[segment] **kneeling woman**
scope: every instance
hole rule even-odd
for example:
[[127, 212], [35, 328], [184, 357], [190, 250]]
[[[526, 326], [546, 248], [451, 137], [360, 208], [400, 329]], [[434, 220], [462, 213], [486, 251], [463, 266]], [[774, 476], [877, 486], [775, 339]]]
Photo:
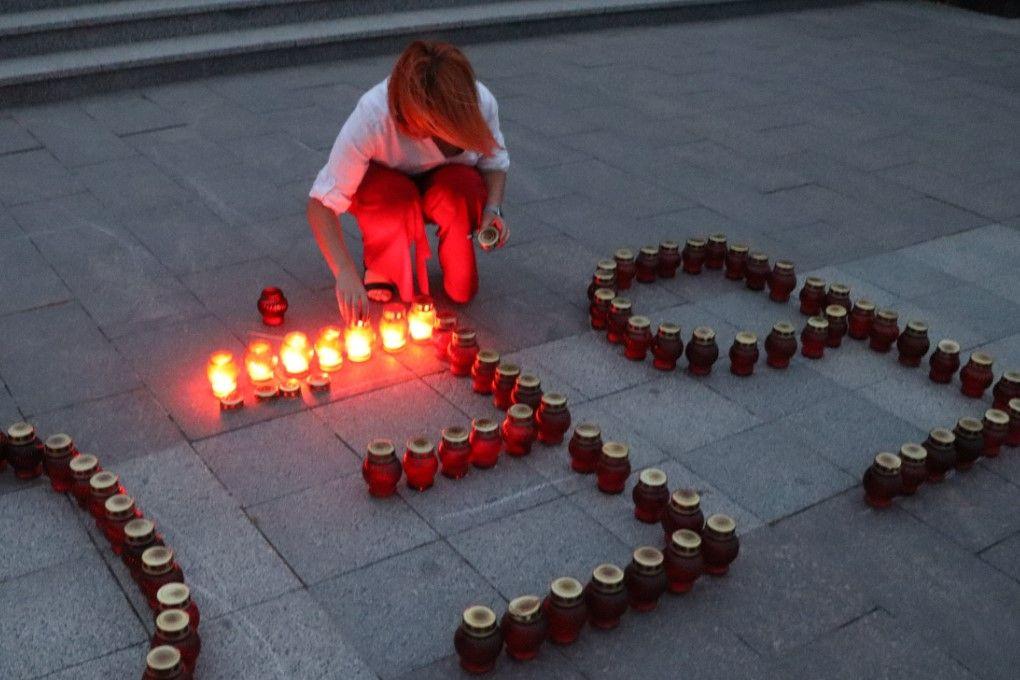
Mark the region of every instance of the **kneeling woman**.
[[[328, 161], [314, 180], [306, 215], [320, 249], [336, 278], [336, 295], [341, 314], [349, 321], [367, 312], [368, 299], [384, 302], [394, 296], [409, 302], [417, 289], [423, 295], [429, 292], [426, 262], [430, 254], [425, 228], [426, 221], [438, 226], [439, 254], [445, 292], [454, 302], [465, 303], [477, 293], [478, 281], [473, 241], [475, 231], [492, 226], [500, 233], [498, 245], [504, 244], [509, 234], [500, 211], [509, 160], [499, 126], [497, 103], [490, 91], [476, 79], [470, 63], [458, 49], [446, 43], [415, 41], [402, 53], [389, 77], [364, 94], [337, 136]], [[365, 272], [363, 278], [345, 246], [338, 218], [345, 211], [355, 216], [363, 238]]]

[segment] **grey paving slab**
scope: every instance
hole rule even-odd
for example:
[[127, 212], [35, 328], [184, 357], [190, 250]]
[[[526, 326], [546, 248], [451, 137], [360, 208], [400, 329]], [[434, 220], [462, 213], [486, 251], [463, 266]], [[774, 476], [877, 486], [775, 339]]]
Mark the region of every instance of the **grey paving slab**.
[[136, 154], [131, 148], [76, 106], [51, 105], [37, 108], [18, 110], [14, 116], [37, 139], [66, 167], [70, 168], [130, 157]]
[[306, 584], [314, 584], [329, 578], [376, 562], [432, 541], [438, 536], [400, 497], [377, 499], [370, 497], [361, 475], [348, 475], [327, 483], [249, 508], [248, 513], [276, 550]]
[[[552, 649], [550, 645], [545, 645], [536, 658], [527, 662], [517, 662], [504, 655], [499, 658], [495, 668], [487, 677], [498, 678], [513, 678], [554, 677], [566, 680], [580, 680], [584, 678], [565, 658], [558, 650]], [[400, 680], [430, 680], [457, 677], [467, 674], [459, 666], [459, 657], [452, 655], [423, 667], [419, 667], [403, 675], [399, 676]]]
[[377, 677], [328, 618], [327, 614], [305, 590], [298, 590], [261, 604], [242, 609], [202, 625], [203, 651], [196, 669], [204, 678], [234, 678], [239, 673], [281, 680], [298, 677], [369, 679]]
[[486, 581], [493, 585], [506, 600], [527, 593], [541, 594], [546, 592], [552, 580], [561, 576], [571, 576], [587, 583], [593, 568], [601, 563], [610, 562], [623, 566], [628, 561], [632, 546], [625, 544], [567, 499], [559, 499], [479, 526], [450, 538], [450, 543]]
[[153, 520], [170, 545], [205, 619], [212, 618], [277, 596], [298, 587], [299, 581], [257, 527], [241, 510], [238, 503], [213, 475], [194, 451], [186, 445], [180, 445], [166, 450], [120, 463], [114, 470], [145, 515]]
[[940, 314], [965, 323], [976, 332], [989, 339], [996, 339], [1020, 332], [1020, 305], [976, 285], [960, 284], [941, 291], [914, 298], [914, 302], [922, 307], [939, 310]]
[[177, 180], [201, 198], [204, 203], [222, 220], [230, 224], [242, 224], [268, 220], [290, 215], [307, 203], [308, 182], [298, 182], [302, 191], [288, 193], [284, 188], [266, 180], [258, 171], [239, 166], [228, 173], [223, 172], [221, 167], [199, 167], [188, 167], [187, 172], [177, 176]]
[[[157, 220], [160, 216], [161, 209], [173, 204], [193, 200], [188, 192], [150, 161], [140, 156], [134, 156], [80, 167], [75, 172], [75, 178], [107, 206], [125, 210], [134, 210], [139, 219]], [[139, 209], [151, 209], [144, 211], [145, 219], [139, 213]]]
[[[353, 110], [353, 106], [344, 106], [339, 91], [354, 89], [348, 86], [334, 85], [310, 88], [310, 95], [317, 104], [301, 107], [269, 112], [266, 116], [269, 121], [279, 127], [285, 134], [309, 148], [323, 152], [328, 152], [334, 142], [345, 115]], [[348, 95], [356, 102], [361, 93]]]
[[0, 583], [65, 562], [69, 556], [82, 554], [94, 549], [77, 518], [78, 508], [63, 495], [53, 492], [48, 483], [44, 486], [27, 486], [21, 491], [0, 495], [0, 541], [5, 548], [0, 558]]
[[[689, 295], [696, 307], [712, 315], [723, 319], [732, 327], [753, 332], [759, 337], [759, 342], [763, 343], [774, 324], [780, 321], [791, 322], [798, 330], [805, 320], [799, 312], [799, 304], [795, 295], [786, 303], [771, 301], [766, 291], [755, 292], [733, 283], [717, 272], [705, 272], [697, 277], [688, 277], [692, 279], [698, 279], [695, 284], [700, 284], [702, 278], [717, 284], [719, 279], [725, 281], [727, 292], [704, 299], [692, 288]], [[719, 348], [728, 351], [729, 346]]]
[[24, 232], [13, 217], [6, 208], [0, 208], [0, 241], [17, 238], [23, 236]]
[[927, 295], [936, 295], [960, 285], [961, 281], [937, 268], [909, 256], [902, 252], [889, 252], [880, 254], [843, 264], [840, 269], [851, 275], [868, 281], [900, 297], [907, 298], [915, 298]]
[[281, 184], [291, 181], [303, 180], [311, 183], [324, 163], [323, 152], [313, 149], [285, 134], [272, 133], [255, 137], [246, 137], [233, 140], [232, 145], [242, 163], [257, 170], [271, 182]]
[[[803, 363], [794, 363], [785, 370], [771, 370], [761, 358], [753, 375], [745, 377], [733, 375], [729, 370], [729, 358], [725, 357], [722, 369], [710, 387], [722, 396], [742, 406], [764, 422], [802, 411], [818, 403], [825, 402], [847, 395], [848, 391], [829, 378], [822, 376]], [[764, 355], [763, 347], [760, 351]]]
[[1020, 233], [1001, 225], [992, 225], [937, 239], [905, 249], [902, 253], [963, 280], [978, 283], [990, 272], [1007, 271], [1010, 264], [1009, 253], [1020, 247]]
[[163, 169], [183, 175], [191, 174], [197, 168], [224, 168], [238, 165], [241, 161], [229, 146], [203, 137], [195, 130], [189, 127], [172, 127], [136, 133], [124, 138], [125, 142]]
[[6, 423], [14, 422], [21, 419], [22, 416], [15, 403], [11, 395], [5, 385], [0, 384], [0, 417]]
[[[464, 609], [473, 604], [483, 604], [500, 611], [505, 607], [498, 593], [445, 543], [437, 541], [394, 556], [351, 573], [322, 582], [311, 589], [312, 595], [336, 622], [346, 638], [381, 678], [391, 678], [421, 665], [426, 665], [450, 653], [452, 634]], [[403, 630], [400, 645], [393, 646], [391, 632], [395, 629]], [[393, 593], [402, 593], [408, 596], [394, 598]]]
[[860, 389], [861, 396], [919, 428], [927, 431], [934, 427], [951, 427], [960, 418], [966, 416], [979, 416], [989, 407], [985, 401], [966, 397], [959, 391], [959, 381], [947, 385], [931, 383], [925, 371], [892, 371], [887, 379]]
[[501, 421], [505, 416], [505, 412], [496, 408], [493, 403], [491, 395], [480, 395], [473, 392], [468, 379], [453, 376], [449, 371], [447, 366], [444, 362], [441, 369], [437, 372], [423, 376], [422, 380], [464, 415], [469, 418], [489, 418]]
[[980, 555], [983, 560], [1020, 582], [1020, 544], [1020, 534], [1015, 534], [985, 549]]
[[82, 103], [82, 109], [101, 126], [117, 135], [135, 135], [139, 133], [183, 124], [186, 118], [179, 113], [158, 105], [144, 96], [132, 93], [93, 98]]
[[129, 669], [137, 668], [144, 671], [146, 654], [149, 650], [149, 642], [147, 639], [144, 643], [136, 645], [78, 664], [65, 668], [46, 677], [58, 680], [77, 680], [81, 678], [97, 678], [112, 677]]
[[[486, 345], [504, 351], [510, 351], [559, 339], [579, 332], [587, 321], [587, 314], [578, 307], [565, 303], [555, 295], [544, 289], [530, 289], [490, 300], [476, 309], [462, 313], [462, 319], [474, 326], [479, 332], [480, 343], [484, 340]], [[524, 317], [530, 321], [525, 325], [519, 321]]]
[[4, 240], [3, 250], [0, 254], [0, 314], [7, 314], [61, 302], [70, 299], [71, 295], [64, 283], [47, 263], [31, 240], [23, 236]]
[[36, 139], [20, 124], [17, 121], [9, 119], [0, 120], [0, 154], [6, 155], [7, 154], [41, 148], [40, 142]]
[[79, 193], [85, 190], [85, 186], [55, 159], [48, 150], [38, 149], [0, 156], [0, 178], [4, 179], [0, 187], [0, 203], [10, 206], [55, 197]]
[[[142, 641], [144, 631], [113, 578], [105, 569], [94, 549], [71, 556], [75, 558], [27, 575], [0, 583], [0, 602], [9, 620], [26, 622], [3, 639], [0, 657], [0, 673], [7, 678], [34, 677], [128, 647]], [[88, 579], [81, 578], [83, 573], [90, 574]]]
[[31, 234], [67, 229], [90, 229], [98, 233], [118, 231], [120, 226], [112, 213], [87, 191], [65, 196], [47, 197], [43, 200], [11, 207], [11, 214], [25, 232]]
[[283, 496], [359, 470], [360, 461], [325, 425], [310, 412], [305, 411], [264, 422], [197, 442], [195, 448], [214, 474], [244, 507]]

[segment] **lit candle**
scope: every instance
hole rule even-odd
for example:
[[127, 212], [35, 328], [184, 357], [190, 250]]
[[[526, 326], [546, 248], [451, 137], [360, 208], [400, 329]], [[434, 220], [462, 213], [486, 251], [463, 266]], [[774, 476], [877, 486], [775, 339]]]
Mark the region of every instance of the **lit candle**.
[[346, 351], [348, 360], [355, 362], [363, 362], [368, 360], [371, 356], [372, 349], [373, 333], [368, 321], [363, 319], [359, 319], [351, 324], [346, 330], [345, 339]]
[[237, 392], [238, 369], [234, 361], [233, 356], [229, 351], [220, 350], [213, 353], [210, 357], [207, 369], [207, 374], [213, 394], [223, 402], [234, 401], [233, 397]]
[[424, 295], [415, 298], [408, 316], [408, 322], [411, 339], [417, 342], [425, 342], [431, 338], [436, 321], [436, 309], [432, 299]]
[[342, 364], [341, 336], [342, 332], [339, 327], [330, 325], [321, 329], [314, 347], [319, 367], [324, 372], [333, 372], [339, 370]]
[[384, 350], [388, 352], [397, 352], [403, 349], [407, 344], [408, 326], [407, 316], [403, 305], [399, 303], [386, 304], [383, 310], [382, 317], [379, 324], [379, 330]]
[[253, 340], [248, 346], [244, 360], [246, 369], [250, 379], [254, 384], [267, 383], [273, 380], [277, 359], [269, 342], [265, 340]]
[[309, 343], [308, 337], [303, 332], [290, 332], [284, 338], [280, 350], [280, 359], [287, 374], [292, 376], [304, 374], [308, 371], [313, 350]]

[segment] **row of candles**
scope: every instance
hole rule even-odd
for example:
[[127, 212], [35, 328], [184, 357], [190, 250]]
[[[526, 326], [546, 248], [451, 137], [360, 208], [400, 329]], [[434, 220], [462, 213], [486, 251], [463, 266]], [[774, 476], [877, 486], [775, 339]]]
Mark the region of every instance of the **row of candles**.
[[665, 533], [664, 547], [642, 546], [633, 551], [630, 564], [624, 569], [612, 563], [601, 564], [594, 569], [587, 585], [569, 576], [553, 579], [547, 596], [524, 595], [511, 600], [504, 615], [498, 620], [495, 612], [486, 606], [472, 605], [464, 611], [453, 638], [462, 668], [471, 673], [480, 674], [492, 671], [502, 651], [519, 662], [536, 658], [544, 641], [569, 646], [578, 639], [586, 624], [605, 631], [616, 628], [629, 607], [636, 612], [654, 611], [665, 591], [678, 595], [690, 592], [700, 575], [724, 576], [740, 551], [734, 520], [726, 515], [714, 514], [705, 519], [697, 492], [689, 489], [679, 489], [669, 494], [665, 472], [651, 467], [642, 471], [638, 485], [634, 488], [635, 514], [643, 522], [661, 522]]
[[70, 493], [80, 507], [91, 515], [100, 533], [105, 537], [114, 553], [119, 556], [153, 612], [155, 626], [142, 680], [155, 679], [191, 680], [201, 648], [199, 633], [200, 613], [184, 580], [184, 574], [152, 520], [146, 518], [120, 482], [118, 475], [102, 468], [97, 456], [80, 453], [71, 437], [65, 434], [54, 434], [42, 441], [31, 424], [19, 421], [0, 434], [0, 472], [8, 462], [19, 479], [30, 480], [46, 474], [54, 493]]

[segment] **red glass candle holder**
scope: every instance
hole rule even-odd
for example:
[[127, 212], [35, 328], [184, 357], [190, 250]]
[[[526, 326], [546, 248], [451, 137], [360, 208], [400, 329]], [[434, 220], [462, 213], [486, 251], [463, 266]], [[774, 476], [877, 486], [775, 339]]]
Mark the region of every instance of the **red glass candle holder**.
[[469, 432], [465, 427], [453, 426], [442, 430], [438, 453], [442, 475], [452, 479], [459, 479], [465, 476], [470, 470], [471, 447], [469, 441]]
[[117, 494], [107, 499], [105, 506], [106, 516], [103, 527], [103, 532], [115, 555], [122, 555], [125, 540], [125, 527], [131, 520], [142, 517], [142, 513], [137, 507], [133, 498], [125, 494]]
[[200, 625], [200, 611], [192, 599], [189, 587], [183, 583], [178, 582], [162, 585], [157, 592], [157, 604], [159, 612], [175, 609], [183, 610], [188, 614], [191, 626], [197, 631]]
[[928, 335], [928, 325], [922, 321], [910, 320], [897, 340], [898, 362], [902, 365], [910, 367], [918, 367], [930, 348], [930, 341]]
[[505, 362], [501, 362], [497, 367], [496, 375], [493, 385], [493, 403], [495, 407], [501, 410], [506, 410], [513, 404], [513, 393], [517, 380], [520, 375], [520, 367], [515, 364]]
[[727, 252], [727, 238], [725, 233], [715, 233], [708, 237], [706, 248], [706, 254], [704, 266], [709, 269], [718, 270], [722, 269], [725, 264]]
[[430, 296], [424, 295], [419, 295], [414, 297], [408, 316], [408, 330], [412, 341], [423, 344], [431, 341], [437, 322], [437, 314], [434, 302]]
[[757, 343], [757, 336], [753, 333], [746, 331], [741, 331], [736, 334], [734, 342], [729, 351], [730, 365], [730, 372], [735, 375], [745, 377], [753, 374], [755, 365], [759, 358], [759, 351]]
[[652, 339], [651, 350], [653, 358], [653, 365], [657, 370], [670, 371], [675, 370], [676, 364], [684, 349], [681, 337], [681, 328], [677, 324], [666, 322], [659, 325], [656, 336]]
[[366, 455], [362, 465], [362, 474], [371, 496], [381, 498], [391, 496], [396, 492], [396, 488], [402, 475], [403, 469], [401, 463], [397, 458], [394, 443], [387, 439], [374, 439], [368, 445]]
[[852, 305], [850, 297], [850, 287], [844, 283], [834, 282], [827, 288], [826, 295], [825, 306], [836, 305], [842, 306], [848, 313], [852, 311]]
[[471, 369], [472, 385], [472, 389], [476, 394], [488, 395], [492, 394], [498, 366], [500, 362], [500, 354], [492, 350], [481, 350], [477, 354], [473, 365]]
[[994, 380], [993, 367], [993, 359], [989, 354], [982, 352], [975, 352], [970, 355], [969, 362], [960, 370], [961, 388], [961, 393], [972, 398], [981, 398], [986, 390], [991, 386]]
[[1012, 447], [1016, 447], [1020, 446], [1020, 398], [1016, 398], [1009, 401], [1007, 407], [1007, 413], [1009, 414], [1010, 420], [1005, 445]]
[[902, 445], [899, 454], [900, 461], [901, 493], [905, 495], [914, 495], [918, 488], [928, 479], [927, 460], [927, 451], [922, 445], [914, 443], [907, 443]]
[[747, 245], [734, 243], [729, 245], [724, 259], [725, 273], [725, 277], [730, 280], [739, 281], [744, 279], [746, 273], [749, 248]]
[[511, 396], [512, 403], [516, 404], [520, 403], [528, 405], [534, 411], [540, 407], [543, 394], [540, 380], [537, 375], [530, 373], [522, 373], [517, 378]]
[[403, 457], [403, 469], [408, 487], [418, 491], [423, 491], [431, 487], [434, 483], [435, 475], [439, 468], [439, 463], [432, 440], [424, 436], [418, 436], [408, 440]]
[[869, 340], [869, 348], [880, 353], [887, 353], [898, 339], [900, 332], [898, 324], [898, 313], [889, 309], [882, 309], [877, 312], [870, 331]]
[[777, 260], [774, 265], [772, 270], [768, 277], [767, 281], [770, 299], [777, 302], [787, 302], [791, 295], [797, 284], [797, 279], [793, 262], [786, 260]]
[[966, 471], [973, 467], [974, 463], [984, 454], [984, 443], [983, 422], [975, 418], [966, 417], [960, 419], [954, 429], [956, 454], [955, 469], [959, 471]]
[[515, 403], [508, 409], [506, 418], [502, 425], [502, 436], [507, 454], [516, 457], [527, 455], [530, 453], [537, 434], [534, 419], [534, 410], [525, 403]]
[[603, 446], [600, 454], [597, 460], [595, 469], [597, 486], [600, 491], [607, 494], [618, 494], [623, 491], [631, 471], [631, 467], [629, 459], [629, 446], [620, 442], [606, 442]]
[[636, 274], [636, 257], [632, 250], [628, 248], [620, 248], [615, 252], [614, 257], [617, 266], [616, 271], [616, 276], [617, 290], [625, 290], [629, 289]]
[[568, 450], [572, 469], [576, 472], [583, 474], [590, 474], [595, 472], [597, 462], [601, 452], [603, 444], [600, 427], [592, 423], [585, 422], [576, 426], [568, 446]]
[[705, 264], [707, 257], [707, 243], [705, 239], [700, 237], [688, 238], [685, 244], [682, 256], [683, 264], [683, 269], [685, 273], [695, 275], [700, 274]]
[[549, 624], [548, 630], [549, 638], [554, 644], [565, 645], [573, 644], [588, 619], [588, 611], [582, 586], [577, 580], [569, 577], [561, 577], [553, 581], [549, 593], [543, 602], [543, 609]]
[[201, 650], [201, 642], [198, 634], [192, 625], [188, 613], [181, 609], [170, 609], [157, 614], [155, 622], [155, 631], [152, 638], [151, 644], [153, 648], [163, 645], [174, 647], [180, 652], [182, 665], [186, 673], [193, 673]]
[[141, 680], [191, 680], [192, 675], [186, 675], [183, 666], [180, 652], [172, 646], [162, 645], [149, 649], [146, 656], [146, 667]]
[[993, 407], [1007, 412], [1009, 403], [1012, 399], [1020, 398], [1020, 371], [1006, 371], [1001, 377], [999, 381], [993, 386]]
[[601, 263], [594, 273], [593, 278], [587, 289], [587, 296], [589, 304], [595, 302], [595, 294], [598, 290], [603, 289], [609, 290], [615, 292], [616, 286], [615, 261], [613, 261], [613, 271], [601, 268]]
[[765, 290], [770, 273], [769, 261], [766, 254], [759, 251], [749, 253], [744, 277], [745, 285], [749, 290], [760, 291]]
[[43, 469], [43, 444], [39, 439], [33, 426], [26, 422], [17, 422], [9, 427], [7, 433], [6, 458], [17, 478], [24, 480], [32, 479], [41, 476]]
[[[678, 242], [671, 240], [663, 240], [659, 246], [659, 257], [658, 261], [657, 274], [659, 278], [674, 278], [681, 261], [681, 256]], [[684, 265], [686, 271], [686, 250], [685, 248]]]
[[71, 492], [81, 509], [86, 509], [91, 493], [90, 481], [92, 476], [101, 470], [98, 459], [92, 454], [81, 454], [71, 459], [68, 464], [72, 477], [72, 483]]
[[142, 567], [138, 580], [138, 584], [146, 598], [150, 608], [155, 611], [158, 607], [158, 601], [156, 597], [159, 588], [168, 583], [185, 582], [184, 575], [180, 567], [174, 559], [173, 549], [163, 545], [156, 545], [147, 549], [142, 553], [141, 562]]
[[287, 300], [282, 290], [277, 287], [267, 287], [263, 289], [257, 304], [257, 308], [262, 318], [263, 325], [274, 327], [284, 324], [284, 317], [289, 305]]
[[431, 338], [436, 354], [437, 358], [442, 361], [450, 361], [449, 351], [452, 335], [457, 325], [457, 318], [455, 313], [447, 310], [443, 310], [435, 312], [435, 326], [432, 333]]
[[817, 316], [821, 314], [825, 304], [825, 280], [819, 277], [814, 276], [810, 276], [805, 279], [804, 284], [799, 294], [800, 310], [801, 314], [808, 316]]
[[787, 322], [777, 322], [763, 344], [766, 352], [766, 362], [768, 366], [778, 369], [784, 369], [788, 367], [792, 358], [796, 354], [798, 347], [794, 325]]
[[660, 550], [649, 546], [643, 546], [634, 550], [631, 562], [624, 571], [624, 581], [630, 607], [636, 611], [643, 612], [654, 610], [661, 596], [668, 589], [669, 583], [664, 566], [664, 555]]
[[535, 414], [535, 420], [537, 427], [537, 440], [546, 445], [558, 445], [562, 443], [564, 436], [571, 424], [571, 415], [569, 411], [566, 396], [558, 393], [547, 393], [542, 396], [540, 405]]
[[624, 585], [624, 571], [614, 564], [601, 564], [594, 569], [591, 579], [585, 588], [584, 594], [591, 625], [602, 630], [609, 630], [617, 627], [622, 616], [628, 608], [628, 598]]
[[450, 369], [453, 375], [459, 377], [465, 377], [470, 375], [477, 356], [480, 350], [477, 341], [477, 336], [475, 330], [470, 328], [457, 328], [452, 332], [449, 349]]
[[636, 265], [636, 280], [641, 283], [654, 283], [658, 275], [659, 257], [659, 250], [658, 246], [650, 245], [641, 248], [637, 256]]
[[828, 343], [828, 321], [822, 317], [810, 317], [801, 333], [801, 354], [805, 357], [811, 359], [821, 359], [824, 355], [824, 350]]
[[848, 321], [848, 336], [856, 340], [864, 340], [870, 338], [871, 329], [876, 315], [876, 308], [874, 303], [868, 300], [862, 298], [855, 303], [850, 313]]
[[845, 335], [847, 334], [848, 330], [847, 312], [845, 308], [839, 305], [828, 305], [825, 310], [825, 317], [828, 324], [828, 328], [826, 344], [831, 348], [839, 348]]
[[652, 341], [652, 337], [650, 328], [651, 322], [647, 316], [635, 315], [628, 318], [624, 344], [624, 356], [628, 359], [634, 361], [644, 361]]
[[929, 483], [938, 483], [944, 480], [946, 473], [954, 469], [956, 460], [955, 436], [951, 430], [944, 428], [935, 428], [930, 431], [928, 436], [922, 445], [927, 451], [926, 465]]
[[535, 658], [548, 634], [548, 622], [542, 608], [542, 601], [538, 596], [526, 595], [515, 598], [509, 602], [507, 610], [502, 619], [500, 625], [508, 656], [518, 661], [527, 661]]
[[117, 475], [108, 471], [102, 471], [93, 475], [90, 479], [90, 492], [88, 504], [88, 509], [100, 530], [105, 520], [105, 504], [107, 499], [119, 493], [125, 493]]
[[686, 348], [685, 353], [688, 363], [688, 370], [692, 375], [703, 376], [710, 374], [713, 365], [719, 356], [719, 351], [714, 330], [706, 326], [698, 326], [692, 333], [692, 338]]
[[1005, 442], [1009, 431], [1010, 418], [1007, 412], [995, 408], [986, 410], [983, 419], [983, 455], [990, 458], [998, 457], [1002, 446]]
[[124, 526], [124, 541], [121, 559], [130, 572], [132, 577], [136, 582], [140, 581], [142, 570], [142, 556], [148, 548], [164, 545], [163, 537], [156, 532], [155, 525], [151, 520], [144, 518], [134, 518]]
[[610, 315], [613, 301], [617, 294], [612, 290], [603, 288], [595, 291], [594, 300], [589, 307], [590, 325], [593, 330], [605, 330], [608, 328]]
[[721, 576], [727, 574], [730, 564], [737, 558], [739, 551], [739, 541], [735, 531], [736, 523], [731, 517], [721, 514], [713, 514], [707, 518], [704, 529], [701, 535], [702, 541], [701, 549], [705, 567], [705, 573], [714, 576]]
[[667, 543], [673, 534], [680, 529], [687, 529], [699, 534], [703, 531], [705, 519], [700, 506], [700, 496], [694, 489], [678, 489], [672, 493], [662, 516], [661, 523]]
[[960, 346], [956, 341], [949, 339], [942, 339], [937, 345], [929, 360], [930, 369], [929, 377], [932, 382], [943, 384], [950, 383], [960, 367]]
[[664, 565], [670, 592], [677, 594], [687, 593], [691, 590], [695, 582], [701, 575], [705, 568], [701, 537], [692, 531], [685, 529], [679, 529], [671, 535], [664, 554]]
[[618, 296], [612, 300], [610, 310], [607, 331], [607, 339], [610, 343], [617, 344], [622, 344], [626, 335], [627, 323], [632, 314], [632, 302], [627, 298]]
[[866, 471], [863, 478], [863, 485], [866, 502], [871, 506], [877, 508], [884, 508], [890, 506], [894, 497], [900, 494], [902, 489], [901, 470], [901, 459], [892, 453], [882, 452], [875, 456], [874, 462]]
[[496, 465], [503, 445], [498, 421], [486, 418], [477, 418], [472, 421], [472, 430], [468, 440], [471, 446], [471, 464], [481, 469], [487, 469]]
[[670, 493], [667, 486], [667, 474], [660, 469], [656, 468], [646, 468], [640, 473], [638, 481], [632, 491], [632, 497], [634, 504], [634, 515], [639, 521], [647, 523], [656, 523], [660, 522], [670, 499]]
[[50, 480], [51, 487], [55, 492], [64, 493], [71, 490], [74, 480], [70, 464], [71, 460], [79, 454], [71, 438], [65, 434], [56, 434], [47, 438], [44, 444], [44, 469]]

